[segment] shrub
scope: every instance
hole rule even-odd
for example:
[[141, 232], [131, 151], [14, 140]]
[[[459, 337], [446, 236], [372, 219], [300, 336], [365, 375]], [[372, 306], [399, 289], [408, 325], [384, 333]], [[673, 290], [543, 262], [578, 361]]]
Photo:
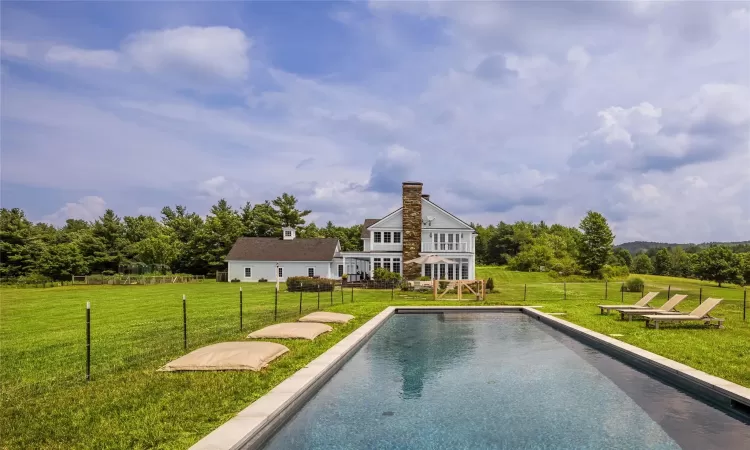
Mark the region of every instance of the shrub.
[[605, 264], [599, 271], [600, 277], [604, 279], [609, 281], [619, 279], [626, 279], [629, 275], [629, 271], [628, 267], [619, 265], [611, 265]]
[[320, 291], [332, 291], [337, 283], [338, 284], [337, 280], [324, 278], [315, 278], [298, 276], [296, 277], [287, 277], [287, 292], [311, 291], [315, 292]]
[[410, 283], [407, 281], [405, 280], [401, 282], [399, 288], [403, 291], [412, 291], [414, 290], [414, 286]]
[[487, 291], [491, 292], [489, 293], [493, 292], [494, 288], [494, 281], [491, 277], [487, 279], [485, 287]]
[[259, 280], [258, 278], [258, 282], [268, 282], [268, 280], [264, 278], [260, 278]]
[[421, 276], [419, 279], [419, 281], [431, 281], [432, 279], [431, 277], [427, 276]]
[[399, 273], [395, 273], [381, 267], [374, 269], [373, 275], [373, 279], [377, 281], [397, 281], [401, 279], [401, 275]]
[[627, 292], [643, 292], [645, 284], [642, 278], [635, 277], [627, 280], [623, 285], [623, 290]]
[[232, 282], [239, 282], [241, 281], [237, 278], [235, 278], [230, 281]]

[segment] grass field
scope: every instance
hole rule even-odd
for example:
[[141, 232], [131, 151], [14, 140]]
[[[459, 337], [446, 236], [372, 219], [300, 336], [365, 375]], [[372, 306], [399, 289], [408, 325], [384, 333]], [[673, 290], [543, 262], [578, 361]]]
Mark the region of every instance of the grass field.
[[[240, 332], [238, 284], [206, 282], [197, 284], [142, 286], [76, 286], [45, 289], [0, 289], [0, 385], [2, 389], [1, 431], [3, 448], [186, 448], [389, 305], [436, 304], [424, 295], [385, 291], [355, 291], [352, 303], [351, 292], [321, 293], [321, 308], [355, 314], [358, 318], [350, 324], [334, 326], [334, 332], [310, 342], [284, 341], [291, 351], [262, 373], [235, 372], [215, 373], [162, 373], [155, 369], [183, 353], [182, 293], [187, 295], [188, 351], [213, 342], [243, 339], [249, 331], [273, 322], [274, 287], [272, 283], [244, 284], [244, 330]], [[487, 304], [544, 305], [545, 312], [565, 312], [562, 318], [600, 332], [623, 334], [622, 340], [740, 384], [750, 386], [750, 325], [742, 321], [743, 289], [736, 287], [721, 288], [693, 280], [648, 276], [646, 290], [661, 290], [657, 305], [666, 299], [667, 291], [689, 293], [684, 310], [697, 306], [701, 288], [703, 299], [712, 296], [725, 298], [715, 314], [727, 319], [723, 330], [686, 326], [647, 331], [641, 322], [621, 322], [613, 316], [599, 316], [596, 305], [605, 300], [604, 283], [560, 283], [546, 275], [512, 272], [497, 268], [478, 268], [478, 276], [493, 276], [497, 292], [488, 295]], [[92, 303], [92, 381], [85, 383], [85, 301]], [[278, 320], [296, 320], [299, 314], [299, 294], [282, 292], [279, 299]], [[607, 284], [607, 303], [633, 303], [640, 294], [619, 292], [619, 283]], [[316, 293], [304, 293], [303, 314], [318, 308]], [[454, 300], [439, 303], [457, 305]]]

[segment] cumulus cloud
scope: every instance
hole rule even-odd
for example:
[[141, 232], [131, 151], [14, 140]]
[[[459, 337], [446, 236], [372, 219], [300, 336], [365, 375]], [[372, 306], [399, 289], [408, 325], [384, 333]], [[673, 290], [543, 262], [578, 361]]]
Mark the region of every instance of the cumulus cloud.
[[90, 222], [95, 220], [99, 217], [103, 215], [106, 210], [106, 203], [104, 199], [97, 196], [86, 196], [75, 202], [67, 203], [57, 211], [42, 218], [42, 221], [58, 226], [64, 225], [66, 219], [82, 219]]
[[29, 45], [23, 42], [18, 42], [6, 40], [2, 40], [0, 43], [0, 52], [5, 56], [15, 57], [20, 58], [24, 58], [28, 57], [29, 51]]
[[247, 194], [238, 184], [220, 175], [200, 182], [198, 186], [198, 195], [202, 197], [231, 199], [246, 198]]
[[578, 167], [594, 164], [602, 174], [614, 176], [620, 171], [671, 171], [682, 166], [725, 158], [729, 155], [747, 151], [750, 122], [750, 88], [740, 85], [706, 84], [696, 94], [667, 108], [659, 108], [647, 102], [629, 108], [611, 107], [599, 112], [600, 124], [598, 129], [583, 136], [579, 146], [569, 160], [571, 166]]
[[46, 53], [45, 58], [48, 62], [59, 63], [71, 63], [83, 67], [87, 67], [101, 69], [112, 69], [117, 67], [119, 60], [119, 56], [117, 52], [109, 50], [88, 50], [62, 45], [53, 45]]
[[217, 75], [226, 79], [241, 79], [246, 77], [250, 68], [248, 52], [252, 41], [240, 30], [222, 26], [210, 27], [199, 27], [185, 26], [177, 28], [157, 31], [143, 31], [130, 36], [123, 45], [123, 52], [132, 60], [133, 64], [150, 73], [157, 73], [165, 71], [190, 71], [202, 74]]

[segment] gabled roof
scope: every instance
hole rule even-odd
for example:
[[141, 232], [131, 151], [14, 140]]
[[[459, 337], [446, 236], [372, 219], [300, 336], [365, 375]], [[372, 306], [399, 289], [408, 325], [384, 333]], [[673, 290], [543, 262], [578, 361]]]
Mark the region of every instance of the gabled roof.
[[361, 238], [369, 238], [370, 236], [368, 231], [367, 228], [372, 225], [380, 221], [382, 219], [365, 219], [365, 220], [361, 229]]
[[338, 244], [338, 239], [332, 238], [300, 238], [289, 240], [271, 237], [241, 237], [235, 243], [225, 259], [229, 261], [332, 261]]
[[[447, 215], [451, 217], [475, 232], [475, 228], [470, 225], [464, 221], [428, 199], [422, 197], [422, 201], [428, 203], [443, 212]], [[368, 223], [369, 219], [366, 220], [363, 229], [363, 234], [366, 229], [380, 222], [384, 221], [390, 217], [402, 211], [403, 207], [399, 207], [399, 208], [393, 211], [381, 219], [376, 220], [374, 223]]]

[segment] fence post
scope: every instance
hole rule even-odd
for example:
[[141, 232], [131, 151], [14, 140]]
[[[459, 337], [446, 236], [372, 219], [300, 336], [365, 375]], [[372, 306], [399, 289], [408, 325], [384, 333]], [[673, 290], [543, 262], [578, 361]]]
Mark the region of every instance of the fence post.
[[184, 348], [186, 351], [187, 347], [187, 329], [186, 308], [186, 296], [184, 293], [182, 297], [183, 309], [183, 334]]
[[395, 284], [392, 283], [391, 290], [392, 291], [391, 294], [391, 300], [395, 299], [394, 298], [394, 288]]
[[275, 288], [275, 292], [274, 311], [274, 322], [276, 322], [277, 318], [277, 314], [278, 296], [279, 290], [278, 283]]
[[621, 286], [621, 303], [624, 303], [624, 283], [622, 283]]
[[746, 310], [747, 294], [747, 290], [745, 287], [743, 298], [743, 321], [746, 321]]
[[702, 288], [701, 286], [699, 293], [699, 304], [702, 304]]
[[240, 303], [240, 331], [244, 330], [243, 329], [243, 294], [242, 287], [240, 287], [240, 295], [239, 299]]
[[90, 302], [87, 302], [86, 305], [86, 382], [90, 381], [90, 351], [91, 347], [90, 342]]
[[302, 290], [300, 290], [299, 301], [299, 315], [303, 314], [302, 313]]
[[332, 286], [332, 288], [330, 292], [330, 304], [333, 305], [333, 296], [334, 286]]
[[671, 297], [671, 285], [669, 285], [668, 288], [668, 292], [667, 299], [670, 299]]
[[566, 282], [564, 282], [564, 300], [568, 299], [567, 298], [567, 293]]
[[525, 303], [527, 296], [527, 286], [528, 285], [524, 284], [524, 297], [523, 299]]
[[341, 301], [343, 305], [344, 303], [344, 286], [342, 281], [341, 288]]
[[608, 282], [609, 281], [605, 280], [605, 300], [607, 300], [608, 296]]
[[642, 285], [641, 293], [642, 297], [642, 299], [645, 295], [645, 282], [644, 285]]
[[317, 285], [317, 309], [320, 310], [320, 294], [319, 285]]
[[351, 292], [351, 302], [354, 302], [354, 288], [352, 285]]

